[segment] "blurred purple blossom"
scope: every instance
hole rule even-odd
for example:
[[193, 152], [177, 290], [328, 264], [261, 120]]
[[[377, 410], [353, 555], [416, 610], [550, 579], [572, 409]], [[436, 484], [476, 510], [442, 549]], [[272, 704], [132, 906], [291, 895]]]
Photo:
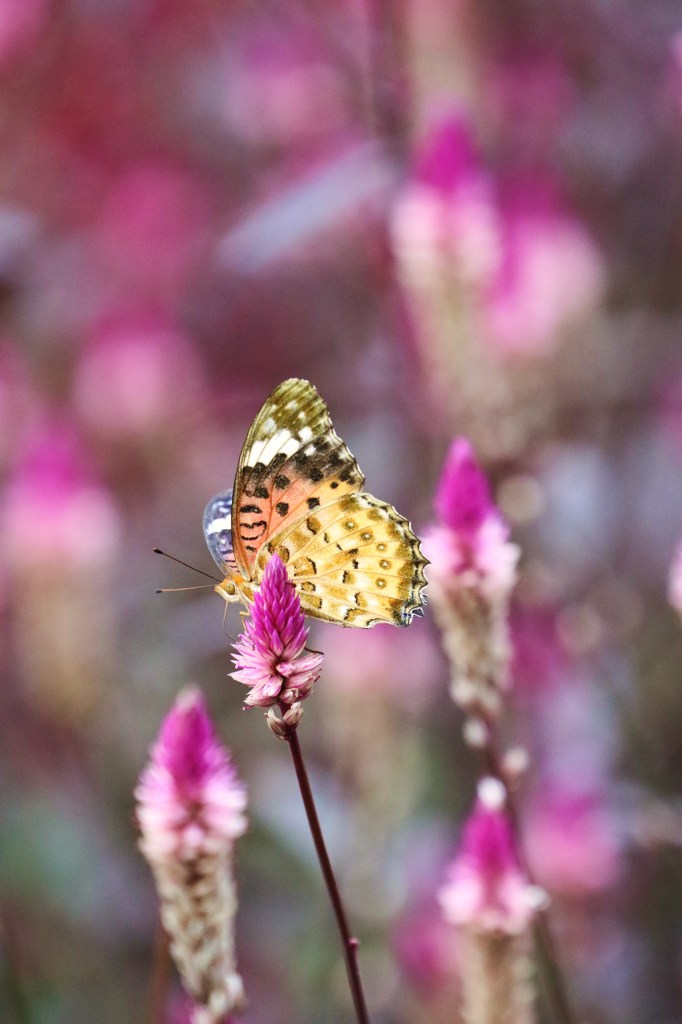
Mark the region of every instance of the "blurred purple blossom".
[[308, 633], [298, 594], [288, 577], [286, 567], [278, 555], [273, 554], [266, 565], [260, 586], [254, 595], [250, 618], [234, 646], [237, 669], [231, 676], [251, 688], [245, 700], [247, 706], [269, 707], [278, 703], [294, 704], [308, 696], [319, 675], [324, 655], [317, 653], [303, 654]]
[[469, 537], [473, 538], [488, 517], [500, 515], [492, 501], [487, 478], [476, 461], [469, 440], [463, 437], [455, 439], [449, 449], [438, 485], [434, 501], [435, 511], [442, 524], [458, 534], [464, 542]]
[[484, 778], [479, 784], [476, 804], [465, 824], [458, 852], [447, 873], [446, 880], [438, 896], [446, 919], [454, 924], [485, 932], [500, 932], [512, 935], [526, 931], [537, 912], [547, 902], [544, 892], [529, 882], [520, 864], [510, 820], [505, 806], [506, 798], [504, 787], [498, 779]]
[[210, 219], [210, 202], [204, 186], [198, 179], [185, 170], [158, 161], [134, 164], [124, 169], [118, 178], [113, 181], [104, 199], [94, 238], [97, 249], [109, 271], [114, 273], [128, 289], [143, 294], [171, 294], [186, 284], [207, 244]]
[[217, 739], [200, 690], [188, 687], [181, 693], [163, 723], [158, 739], [151, 752], [151, 761], [142, 774], [136, 792], [138, 823], [142, 834], [140, 848], [153, 870], [161, 903], [161, 915], [184, 986], [198, 1004], [192, 1018], [194, 1024], [217, 1024], [243, 1000], [242, 980], [236, 971], [233, 934], [236, 898], [232, 869], [233, 841], [246, 830], [246, 793], [229, 756]]
[[120, 519], [113, 498], [97, 481], [83, 444], [71, 425], [59, 417], [35, 427], [27, 438], [7, 485], [2, 511], [7, 555], [12, 564], [38, 568], [62, 564], [92, 568], [109, 561], [120, 541]]
[[434, 609], [452, 670], [451, 693], [455, 701], [474, 715], [499, 714], [501, 693], [508, 687], [510, 651], [508, 629], [509, 600], [515, 583], [519, 548], [509, 541], [509, 530], [492, 500], [485, 478], [466, 439], [461, 438], [452, 443], [436, 493], [435, 508], [441, 522], [424, 531], [423, 549], [430, 562], [427, 572]]
[[537, 879], [551, 892], [578, 899], [614, 886], [623, 871], [622, 850], [622, 829], [615, 814], [604, 804], [604, 794], [596, 791], [570, 791], [546, 782], [541, 793], [530, 804], [525, 813], [524, 844]]
[[516, 564], [519, 554], [518, 548], [509, 542], [509, 530], [492, 499], [486, 479], [474, 456], [470, 442], [465, 438], [458, 438], [451, 444], [437, 488], [434, 507], [441, 524], [430, 528], [425, 534], [424, 547], [432, 564], [427, 571], [430, 579], [446, 590], [458, 590], [464, 587], [477, 587], [491, 598], [508, 597], [516, 578]]
[[143, 852], [152, 861], [188, 859], [219, 848], [225, 848], [246, 830], [246, 794], [227, 752], [218, 741], [202, 695], [197, 688], [187, 688], [179, 696], [163, 723], [148, 767], [142, 775], [136, 794], [139, 804], [138, 817], [143, 836]]
[[6, 71], [11, 69], [13, 62], [17, 61], [38, 41], [41, 31], [45, 27], [49, 13], [49, 0], [3, 0], [0, 9], [0, 71]]
[[491, 177], [484, 167], [478, 152], [469, 120], [463, 113], [457, 113], [437, 124], [426, 138], [416, 160], [412, 178], [395, 205], [392, 220], [392, 238], [402, 275], [409, 290], [411, 282], [426, 282], [435, 277], [452, 278], [481, 289], [490, 279], [499, 258], [494, 193]]
[[506, 185], [500, 192], [499, 215], [500, 263], [483, 304], [484, 338], [501, 354], [541, 354], [558, 344], [561, 330], [597, 304], [603, 291], [604, 271], [602, 258], [586, 228], [559, 200], [552, 180], [545, 172]]
[[139, 440], [158, 433], [188, 410], [197, 408], [205, 399], [206, 380], [199, 356], [192, 339], [166, 316], [142, 309], [123, 308], [112, 313], [93, 328], [75, 367], [73, 387], [75, 407], [88, 425], [96, 431], [116, 437], [131, 437]]

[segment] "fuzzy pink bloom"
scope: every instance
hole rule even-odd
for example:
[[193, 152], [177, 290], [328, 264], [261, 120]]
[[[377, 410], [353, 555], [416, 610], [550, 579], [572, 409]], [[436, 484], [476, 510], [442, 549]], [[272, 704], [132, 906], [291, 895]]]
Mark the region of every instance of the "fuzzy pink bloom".
[[467, 440], [459, 437], [451, 446], [435, 498], [435, 507], [440, 523], [424, 533], [424, 550], [431, 563], [428, 570], [431, 596], [436, 616], [443, 634], [443, 644], [452, 666], [451, 692], [454, 700], [467, 711], [497, 714], [500, 706], [500, 695], [507, 687], [510, 652], [508, 621], [509, 599], [516, 580], [516, 566], [520, 550], [509, 541], [509, 530], [492, 500], [487, 482]]
[[323, 655], [315, 653], [303, 654], [308, 633], [300, 601], [294, 586], [289, 580], [286, 568], [278, 555], [274, 554], [267, 563], [259, 589], [255, 592], [250, 618], [234, 646], [237, 669], [231, 676], [251, 688], [245, 699], [245, 705], [267, 707], [280, 702], [291, 705], [305, 698], [311, 691], [318, 678]]
[[447, 585], [460, 584], [470, 586], [478, 583], [488, 594], [508, 593], [514, 585], [518, 548], [508, 542], [509, 530], [491, 497], [486, 477], [477, 462], [469, 441], [465, 438], [457, 438], [451, 445], [437, 489], [434, 507], [441, 524], [428, 533], [425, 542], [432, 564], [430, 575]]
[[135, 793], [138, 804], [137, 816], [142, 835], [140, 846], [154, 873], [161, 904], [161, 916], [185, 988], [197, 1003], [192, 1024], [218, 1024], [242, 999], [242, 982], [235, 968], [233, 928], [237, 900], [232, 871], [233, 841], [246, 830], [246, 794], [229, 756], [216, 737], [200, 691], [191, 687], [181, 693], [166, 719]]
[[[65, 566], [93, 570], [109, 564], [118, 547], [120, 536], [120, 521], [112, 496], [97, 482], [84, 446], [70, 423], [56, 418], [36, 425], [27, 439], [23, 450], [6, 487], [2, 509], [2, 523], [8, 560], [15, 566], [44, 569], [48, 566]], [[37, 511], [49, 509], [49, 529], [36, 529]]]
[[[150, 436], [165, 435], [169, 424], [201, 405], [206, 400], [204, 375], [193, 340], [165, 316], [145, 310], [122, 308], [111, 313], [94, 326], [81, 353], [75, 369], [73, 399], [75, 407], [90, 427], [113, 438], [133, 438], [137, 441]], [[101, 386], [103, 379], [108, 383], [106, 389]]]
[[470, 927], [478, 931], [515, 935], [526, 931], [536, 913], [545, 904], [545, 896], [542, 890], [530, 884], [520, 865], [510, 821], [505, 809], [505, 790], [500, 780], [485, 778], [479, 785], [477, 802], [465, 826], [459, 851], [448, 871], [445, 884], [440, 891], [439, 898], [446, 919], [456, 925]]
[[562, 329], [596, 306], [602, 294], [604, 281], [603, 259], [585, 225], [561, 202], [551, 181], [542, 178], [521, 181], [506, 189], [498, 201], [500, 260], [497, 273], [485, 295], [482, 311], [484, 337], [490, 346], [501, 354], [519, 354], [540, 355], [555, 347], [561, 336]]
[[485, 285], [490, 279], [498, 262], [498, 244], [492, 181], [479, 156], [472, 129], [465, 114], [458, 112], [436, 124], [428, 136], [416, 164], [411, 182], [395, 207], [392, 222], [392, 237], [401, 270], [406, 282], [414, 284], [443, 275], [451, 282], [451, 277], [478, 286]]
[[574, 899], [584, 898], [609, 888], [616, 884], [623, 871], [622, 828], [617, 815], [607, 806], [602, 793], [598, 791], [573, 792], [545, 783], [542, 794], [528, 808], [525, 846], [535, 874], [550, 891], [563, 893]]

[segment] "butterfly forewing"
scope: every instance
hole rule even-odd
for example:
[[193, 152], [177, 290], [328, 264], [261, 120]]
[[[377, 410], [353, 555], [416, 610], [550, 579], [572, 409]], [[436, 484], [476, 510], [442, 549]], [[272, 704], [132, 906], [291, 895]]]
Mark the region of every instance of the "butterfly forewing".
[[352, 626], [366, 627], [382, 622], [408, 626], [413, 615], [421, 613], [422, 591], [425, 584], [424, 568], [427, 563], [409, 523], [391, 506], [365, 493], [351, 493], [338, 498], [279, 530], [262, 548], [257, 558], [257, 574], [259, 578], [271, 553], [277, 552], [287, 565], [290, 577], [299, 593], [303, 610], [311, 616]]
[[232, 541], [237, 564], [245, 578], [253, 578], [258, 552], [267, 540], [339, 496], [359, 491], [365, 480], [353, 456], [334, 430], [326, 405], [312, 384], [300, 379], [289, 379], [278, 386], [267, 399], [252, 424], [243, 447], [235, 480], [232, 520]]

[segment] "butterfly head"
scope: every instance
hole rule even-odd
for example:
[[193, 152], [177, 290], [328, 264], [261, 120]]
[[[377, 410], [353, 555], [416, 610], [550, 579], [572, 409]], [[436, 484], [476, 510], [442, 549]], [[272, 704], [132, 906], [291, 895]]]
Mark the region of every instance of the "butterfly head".
[[227, 603], [231, 603], [241, 601], [247, 604], [253, 599], [253, 587], [239, 575], [227, 575], [224, 580], [214, 588], [215, 592], [221, 596]]

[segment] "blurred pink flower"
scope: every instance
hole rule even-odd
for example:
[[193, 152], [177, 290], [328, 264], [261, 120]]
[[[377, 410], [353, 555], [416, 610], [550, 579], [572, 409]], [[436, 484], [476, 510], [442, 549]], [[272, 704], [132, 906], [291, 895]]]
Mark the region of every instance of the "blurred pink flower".
[[104, 320], [94, 329], [81, 354], [74, 373], [74, 404], [84, 419], [97, 430], [116, 436], [137, 436], [156, 433], [190, 409], [195, 409], [205, 400], [205, 379], [197, 350], [188, 336], [164, 317], [153, 313], [122, 311]]
[[193, 271], [207, 241], [210, 222], [209, 201], [203, 185], [189, 173], [159, 162], [147, 162], [131, 166], [114, 182], [105, 198], [95, 237], [95, 243], [110, 269], [128, 285], [142, 292], [162, 293], [174, 297], [177, 289], [182, 288]]
[[526, 931], [539, 909], [545, 905], [546, 899], [544, 892], [529, 882], [520, 865], [511, 824], [505, 807], [506, 795], [503, 784], [498, 779], [486, 778], [479, 783], [476, 806], [465, 824], [459, 850], [447, 873], [446, 880], [439, 893], [439, 900], [447, 921], [483, 932], [498, 932], [513, 935]]
[[401, 916], [394, 927], [393, 942], [400, 964], [401, 969], [420, 990], [428, 993], [441, 991], [452, 972], [453, 960], [455, 951], [451, 929], [431, 899], [429, 905], [413, 907]]
[[492, 501], [487, 478], [476, 461], [469, 441], [465, 438], [456, 438], [448, 452], [435, 495], [434, 506], [437, 515], [441, 522], [464, 540], [475, 544], [475, 537], [486, 519], [491, 516], [499, 517], [496, 507]]
[[682, 542], [680, 542], [677, 547], [671, 564], [668, 585], [668, 595], [670, 603], [681, 618], [682, 616]]
[[604, 280], [603, 260], [585, 226], [556, 200], [550, 181], [541, 177], [517, 182], [504, 190], [499, 201], [500, 261], [497, 272], [486, 293], [482, 309], [484, 338], [499, 353], [540, 354], [556, 346], [562, 329], [597, 304], [603, 290]]
[[526, 165], [532, 161], [545, 160], [548, 150], [564, 127], [577, 99], [575, 84], [567, 68], [559, 47], [555, 49], [545, 49], [517, 43], [501, 54], [496, 51], [492, 59], [488, 61], [481, 76], [482, 98], [480, 113], [488, 129], [498, 141], [502, 138], [505, 153]]
[[411, 182], [395, 206], [392, 222], [392, 236], [398, 260], [407, 283], [438, 275], [456, 278], [481, 288], [489, 281], [498, 261], [498, 244], [492, 181], [480, 158], [467, 117], [459, 112], [437, 124], [427, 137], [417, 158]]
[[3, 0], [0, 4], [0, 71], [8, 70], [16, 60], [25, 55], [26, 51], [37, 42], [48, 17], [48, 0]]
[[185, 988], [198, 1004], [192, 1016], [193, 1024], [217, 1024], [243, 1000], [243, 986], [235, 967], [233, 928], [237, 904], [232, 869], [233, 842], [246, 830], [246, 794], [227, 751], [219, 744], [199, 689], [189, 688], [181, 693], [165, 720], [135, 792], [138, 822], [142, 835], [140, 847], [154, 874], [161, 903], [161, 916]]
[[300, 146], [344, 130], [350, 122], [350, 109], [345, 83], [336, 64], [313, 33], [297, 32], [291, 28], [284, 33], [262, 24], [241, 40], [237, 40], [225, 66], [224, 116], [231, 130], [252, 144]]
[[512, 673], [515, 687], [531, 695], [547, 690], [563, 676], [568, 664], [567, 654], [559, 639], [557, 631], [557, 616], [554, 609], [518, 604], [512, 605], [510, 622], [513, 651]]
[[267, 563], [259, 589], [255, 592], [250, 618], [234, 646], [237, 669], [231, 676], [251, 688], [245, 699], [245, 705], [267, 707], [278, 703], [293, 704], [307, 697], [319, 676], [323, 655], [315, 653], [303, 655], [308, 632], [298, 595], [288, 576], [286, 567], [277, 554], [273, 554]]
[[509, 647], [508, 626], [509, 599], [515, 582], [519, 548], [509, 541], [509, 530], [491, 499], [488, 487], [467, 440], [460, 437], [452, 443], [436, 494], [435, 508], [441, 522], [425, 531], [423, 549], [431, 564], [427, 571], [434, 610], [443, 634], [443, 644], [452, 664], [451, 692], [454, 700], [467, 711], [496, 714], [500, 707], [500, 695], [508, 684]]
[[524, 837], [530, 863], [540, 882], [550, 891], [580, 897], [601, 891], [613, 885], [618, 879], [622, 870], [622, 844], [616, 817], [604, 806], [603, 795], [595, 792], [573, 792], [545, 787], [545, 791], [526, 809]]
[[50, 565], [68, 564], [69, 568], [82, 567], [93, 568], [108, 563], [118, 546], [120, 535], [120, 519], [111, 495], [97, 483], [82, 444], [69, 423], [55, 419], [36, 428], [26, 443], [6, 487], [3, 511], [5, 545], [8, 558], [13, 564], [42, 569]]
[[[495, 181], [477, 151], [471, 128], [463, 115], [457, 114], [439, 124], [424, 144], [411, 181], [395, 206], [392, 229], [393, 242], [401, 274], [409, 291], [429, 289], [430, 303], [450, 303], [448, 310], [431, 310], [440, 321], [462, 310], [462, 297], [473, 318], [473, 331], [497, 354], [543, 354], [557, 343], [562, 329], [597, 304], [604, 286], [604, 261], [586, 227], [559, 198], [559, 191], [549, 172], [536, 172], [510, 182]], [[455, 350], [456, 338], [449, 338], [447, 344]]]

